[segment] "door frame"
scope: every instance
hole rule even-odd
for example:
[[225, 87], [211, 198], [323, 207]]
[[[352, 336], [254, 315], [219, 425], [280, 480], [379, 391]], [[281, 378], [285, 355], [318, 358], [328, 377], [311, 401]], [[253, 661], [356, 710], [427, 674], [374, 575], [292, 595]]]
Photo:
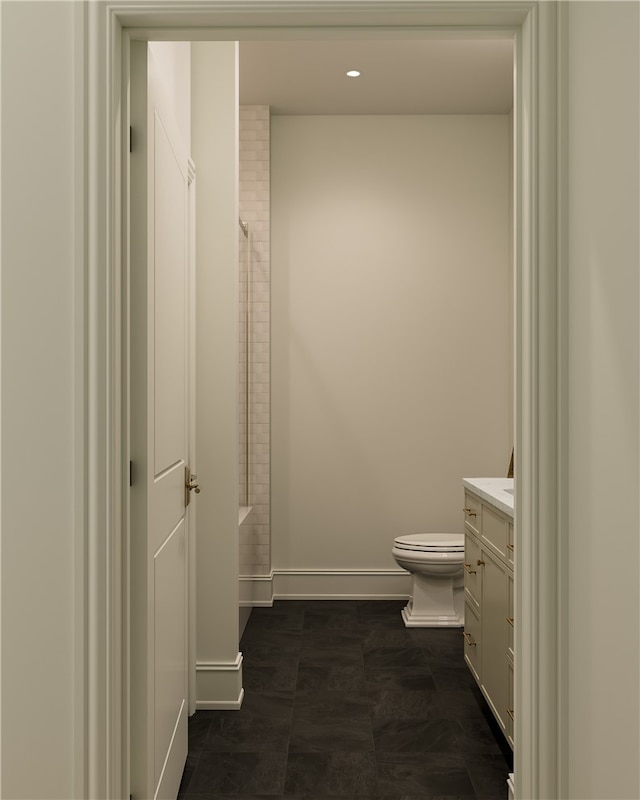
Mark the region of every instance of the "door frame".
[[203, 40], [278, 39], [296, 36], [382, 38], [390, 32], [411, 36], [503, 34], [516, 37], [515, 157], [515, 385], [517, 531], [516, 595], [515, 768], [517, 798], [566, 796], [567, 780], [567, 582], [566, 486], [567, 437], [566, 161], [566, 4], [546, 1], [447, 0], [300, 0], [202, 0], [196, 5], [173, 0], [152, 0], [135, 4], [106, 1], [86, 4], [85, 50], [88, 64], [85, 121], [87, 155], [87, 276], [86, 325], [89, 368], [86, 381], [88, 432], [87, 471], [90, 528], [85, 595], [89, 631], [100, 632], [88, 638], [85, 656], [86, 716], [84, 770], [87, 797], [128, 797], [128, 499], [128, 441], [129, 435], [127, 369], [126, 175], [124, 154], [128, 145], [125, 39]]

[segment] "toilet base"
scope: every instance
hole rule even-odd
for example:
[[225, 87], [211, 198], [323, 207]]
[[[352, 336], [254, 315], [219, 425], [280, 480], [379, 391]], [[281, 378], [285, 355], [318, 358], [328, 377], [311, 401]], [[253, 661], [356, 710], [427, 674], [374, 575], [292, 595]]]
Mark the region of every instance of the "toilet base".
[[464, 627], [464, 617], [458, 613], [446, 614], [420, 613], [414, 608], [413, 599], [410, 599], [407, 605], [401, 612], [402, 618], [406, 627]]
[[462, 566], [455, 575], [439, 575], [414, 573], [413, 578], [412, 594], [407, 605], [402, 611], [402, 617], [406, 627], [464, 627], [464, 584]]

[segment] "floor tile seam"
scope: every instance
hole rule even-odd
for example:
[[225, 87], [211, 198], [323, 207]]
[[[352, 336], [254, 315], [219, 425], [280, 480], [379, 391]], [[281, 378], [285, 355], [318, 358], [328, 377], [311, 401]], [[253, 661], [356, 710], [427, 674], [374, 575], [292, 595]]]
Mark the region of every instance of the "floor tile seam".
[[289, 766], [290, 742], [290, 735], [287, 738], [287, 749], [285, 755], [284, 769], [283, 773], [282, 784], [282, 791], [281, 796], [283, 796], [285, 792], [287, 781]]
[[297, 739], [293, 737], [289, 744], [288, 754], [324, 754], [363, 753], [370, 752], [375, 753], [375, 746], [372, 736], [366, 741], [362, 741], [359, 747], [357, 742], [350, 741], [337, 746], [335, 742], [332, 742], [324, 744], [316, 739], [310, 742], [302, 740], [298, 743]]
[[365, 709], [360, 713], [356, 712], [342, 713], [333, 711], [333, 712], [324, 713], [319, 711], [315, 712], [304, 709], [299, 709], [297, 714], [294, 708], [294, 713], [292, 719], [292, 724], [295, 723], [299, 724], [305, 722], [312, 723], [324, 723], [331, 722], [337, 725], [344, 723], [370, 723], [372, 718], [369, 710]]
[[[230, 752], [232, 751], [239, 752], [243, 750], [246, 752], [278, 752], [280, 748], [275, 749], [272, 747], [264, 748], [254, 741], [239, 736], [236, 741], [230, 742], [228, 738], [223, 740], [217, 744], [214, 737], [202, 750], [199, 756], [200, 758], [204, 754], [209, 754], [219, 752]], [[288, 743], [291, 727], [288, 723], [286, 729], [282, 731], [282, 739]], [[221, 746], [224, 744], [228, 746]]]
[[376, 780], [376, 785], [378, 797], [382, 797], [381, 786], [380, 787], [381, 782], [379, 764], [375, 749], [375, 740], [374, 742], [374, 764]]
[[400, 716], [394, 715], [396, 716], [385, 716], [381, 717], [375, 716], [370, 717], [372, 725], [379, 727], [386, 724], [395, 723], [404, 723], [406, 724], [411, 723], [416, 724], [420, 722], [426, 722], [430, 721], [432, 722], [449, 721], [444, 717], [439, 717], [431, 719], [424, 717]]
[[313, 713], [307, 713], [302, 709], [296, 713], [295, 710], [291, 720], [291, 725], [295, 725], [307, 724], [311, 725], [316, 724], [332, 724], [337, 727], [343, 724], [364, 724], [371, 723], [371, 717], [369, 711], [365, 709], [362, 713], [350, 714], [323, 713], [319, 712]]
[[195, 749], [190, 747], [188, 742], [187, 745], [187, 751], [188, 755], [192, 755], [195, 758], [199, 758], [209, 734], [209, 729], [206, 734], [203, 738], [199, 746]]

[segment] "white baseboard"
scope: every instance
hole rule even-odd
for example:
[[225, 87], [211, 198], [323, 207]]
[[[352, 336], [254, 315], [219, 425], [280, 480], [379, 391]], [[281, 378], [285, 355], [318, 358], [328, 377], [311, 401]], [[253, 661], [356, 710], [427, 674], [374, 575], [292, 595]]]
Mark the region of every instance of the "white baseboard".
[[273, 592], [273, 571], [267, 576], [241, 576], [239, 579], [239, 607], [272, 606], [274, 597]]
[[233, 662], [212, 662], [196, 661], [196, 709], [221, 710], [232, 710], [241, 708], [244, 695], [242, 684], [242, 653], [239, 653]]
[[273, 570], [269, 576], [240, 576], [240, 606], [271, 606], [274, 599], [325, 599], [344, 600], [367, 599], [406, 599], [410, 594], [411, 576], [403, 570]]
[[244, 689], [241, 689], [240, 693], [237, 699], [228, 701], [216, 701], [196, 700], [196, 710], [238, 710], [241, 708], [244, 697]]

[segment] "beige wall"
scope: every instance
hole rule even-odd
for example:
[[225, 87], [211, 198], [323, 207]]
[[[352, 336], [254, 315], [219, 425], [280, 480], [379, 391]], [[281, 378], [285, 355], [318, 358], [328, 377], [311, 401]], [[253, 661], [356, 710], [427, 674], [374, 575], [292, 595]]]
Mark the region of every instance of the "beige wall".
[[[2, 652], [1, 797], [68, 799], [84, 795], [83, 725], [88, 703], [84, 688], [85, 608], [84, 561], [93, 527], [87, 533], [89, 501], [86, 495], [84, 376], [85, 320], [84, 179], [82, 6], [74, 3], [1, 3], [2, 131], [2, 226], [1, 249], [2, 277], [1, 334], [2, 499], [1, 506], [2, 556]], [[96, 631], [96, 649], [102, 646]]]
[[569, 798], [598, 800], [640, 797], [638, 754], [640, 750], [640, 658], [639, 529], [639, 398], [640, 127], [639, 7], [636, 3], [569, 3], [569, 314], [569, 587], [569, 687]]
[[196, 579], [197, 601], [197, 703], [200, 708], [217, 704], [237, 704], [241, 690], [241, 661], [238, 651], [238, 270], [238, 135], [237, 44], [233, 42], [194, 42], [192, 46], [192, 153], [196, 165], [197, 197], [196, 224], [196, 409], [198, 476], [202, 491], [197, 500], [197, 554]]
[[462, 476], [505, 474], [512, 444], [511, 418], [509, 280], [509, 120], [508, 116], [368, 117], [272, 117], [272, 536], [274, 569], [394, 569], [390, 551], [394, 535], [422, 531], [461, 531]]

